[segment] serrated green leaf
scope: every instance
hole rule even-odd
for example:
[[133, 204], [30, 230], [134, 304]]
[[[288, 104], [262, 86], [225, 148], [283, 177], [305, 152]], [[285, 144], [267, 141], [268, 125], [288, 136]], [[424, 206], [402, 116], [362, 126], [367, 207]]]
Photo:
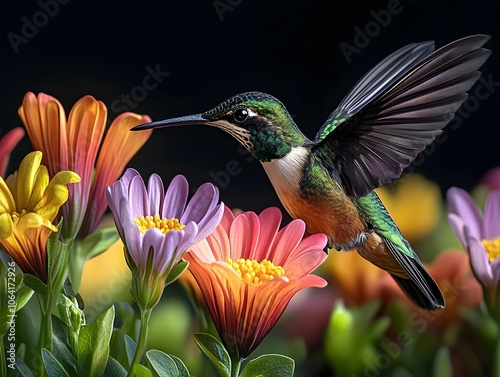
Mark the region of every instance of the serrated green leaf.
[[106, 366], [109, 354], [109, 346], [113, 328], [114, 312], [114, 307], [112, 306], [100, 315], [95, 322], [81, 327], [78, 339], [78, 344], [76, 348], [78, 371], [80, 375], [89, 376], [100, 376], [104, 370]]
[[179, 372], [176, 364], [172, 358], [164, 352], [157, 350], [151, 350], [146, 352], [146, 356], [151, 365], [153, 369], [159, 376], [164, 377], [179, 377]]
[[294, 360], [284, 355], [272, 354], [267, 355], [263, 355], [248, 362], [239, 377], [288, 377], [293, 376], [295, 364]]
[[450, 355], [448, 348], [443, 346], [439, 348], [436, 354], [434, 361], [433, 367], [433, 371], [432, 375], [435, 377], [452, 377], [453, 373], [452, 372], [452, 368], [451, 364]]
[[57, 359], [47, 350], [44, 347], [42, 350], [42, 359], [44, 363], [47, 373], [49, 377], [69, 377], [68, 373], [64, 369]]
[[103, 376], [110, 377], [126, 377], [127, 375], [127, 370], [115, 359], [111, 357], [108, 360]]
[[153, 377], [151, 371], [144, 366], [140, 364], [135, 364], [133, 370], [134, 376], [137, 377]]
[[182, 273], [188, 268], [189, 264], [189, 262], [185, 261], [180, 261], [177, 265], [173, 267], [166, 279], [165, 282], [165, 286], [169, 285], [170, 284], [179, 278]]
[[231, 369], [231, 363], [229, 355], [224, 347], [221, 342], [211, 335], [206, 333], [197, 333], [193, 335], [194, 339], [198, 346], [202, 351], [209, 359], [218, 371], [221, 377], [229, 377]]

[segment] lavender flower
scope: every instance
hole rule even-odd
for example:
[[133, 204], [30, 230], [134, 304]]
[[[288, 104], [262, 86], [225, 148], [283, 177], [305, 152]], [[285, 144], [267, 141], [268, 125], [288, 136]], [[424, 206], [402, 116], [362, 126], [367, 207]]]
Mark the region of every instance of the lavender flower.
[[450, 211], [448, 216], [450, 224], [461, 244], [468, 252], [473, 273], [481, 284], [483, 288], [485, 302], [491, 314], [500, 322], [500, 290], [499, 286], [500, 278], [500, 191], [491, 192], [486, 202], [483, 216], [479, 208], [467, 192], [454, 186], [447, 191], [447, 198]]
[[122, 178], [106, 189], [106, 198], [113, 214], [118, 231], [125, 246], [125, 256], [133, 275], [132, 286], [132, 293], [139, 306], [150, 307], [155, 305], [161, 296], [166, 278], [188, 249], [211, 233], [217, 226], [222, 218], [224, 207], [222, 203], [218, 204], [218, 189], [210, 183], [202, 184], [188, 204], [188, 183], [184, 176], [178, 175], [172, 180], [166, 192], [160, 177], [154, 173], [149, 179], [147, 189], [139, 173], [133, 169], [127, 169]]

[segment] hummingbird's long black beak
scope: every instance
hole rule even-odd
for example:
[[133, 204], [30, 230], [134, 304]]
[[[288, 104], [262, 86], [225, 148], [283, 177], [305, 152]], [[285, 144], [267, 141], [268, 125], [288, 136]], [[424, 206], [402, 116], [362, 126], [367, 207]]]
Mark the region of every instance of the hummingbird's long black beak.
[[188, 125], [207, 124], [211, 122], [200, 114], [196, 114], [187, 116], [173, 118], [147, 123], [135, 126], [136, 127], [131, 128], [131, 131], [136, 131], [149, 129], [156, 128], [168, 127]]

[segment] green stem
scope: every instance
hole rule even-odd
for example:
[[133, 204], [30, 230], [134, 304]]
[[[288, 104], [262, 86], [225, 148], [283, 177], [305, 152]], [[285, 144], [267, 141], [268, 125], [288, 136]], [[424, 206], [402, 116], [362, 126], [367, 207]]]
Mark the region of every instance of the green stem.
[[2, 339], [0, 339], [0, 371], [6, 375], [7, 373], [7, 368], [5, 351], [3, 343], [4, 340], [2, 336]]
[[[42, 308], [42, 320], [39, 338], [38, 349], [40, 353], [37, 356], [37, 362], [39, 362], [41, 372], [43, 377], [46, 375], [41, 358], [41, 350], [43, 348], [47, 349], [48, 351], [52, 353], [52, 314], [54, 303], [54, 293], [52, 292], [50, 284], [48, 286], [48, 292], [46, 304], [46, 308]], [[39, 297], [41, 307], [43, 302]]]
[[234, 355], [231, 355], [231, 377], [238, 377], [239, 375], [240, 370], [242, 361], [242, 357], [241, 359], [238, 354]]
[[500, 326], [498, 323], [497, 326], [497, 335], [496, 344], [493, 351], [492, 366], [492, 372], [491, 376], [494, 377], [500, 377]]
[[135, 354], [128, 373], [127, 377], [133, 377], [134, 375], [133, 369], [136, 364], [139, 364], [140, 359], [143, 353], [146, 343], [148, 328], [149, 319], [152, 311], [151, 307], [145, 309], [141, 309], [141, 321], [139, 337]]

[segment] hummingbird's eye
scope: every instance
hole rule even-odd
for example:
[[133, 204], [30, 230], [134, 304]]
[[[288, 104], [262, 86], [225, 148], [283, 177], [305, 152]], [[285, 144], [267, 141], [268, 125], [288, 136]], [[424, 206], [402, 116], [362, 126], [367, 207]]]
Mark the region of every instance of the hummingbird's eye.
[[236, 122], [242, 122], [246, 120], [249, 114], [248, 110], [244, 108], [240, 108], [242, 109], [238, 109], [233, 113], [233, 117]]

